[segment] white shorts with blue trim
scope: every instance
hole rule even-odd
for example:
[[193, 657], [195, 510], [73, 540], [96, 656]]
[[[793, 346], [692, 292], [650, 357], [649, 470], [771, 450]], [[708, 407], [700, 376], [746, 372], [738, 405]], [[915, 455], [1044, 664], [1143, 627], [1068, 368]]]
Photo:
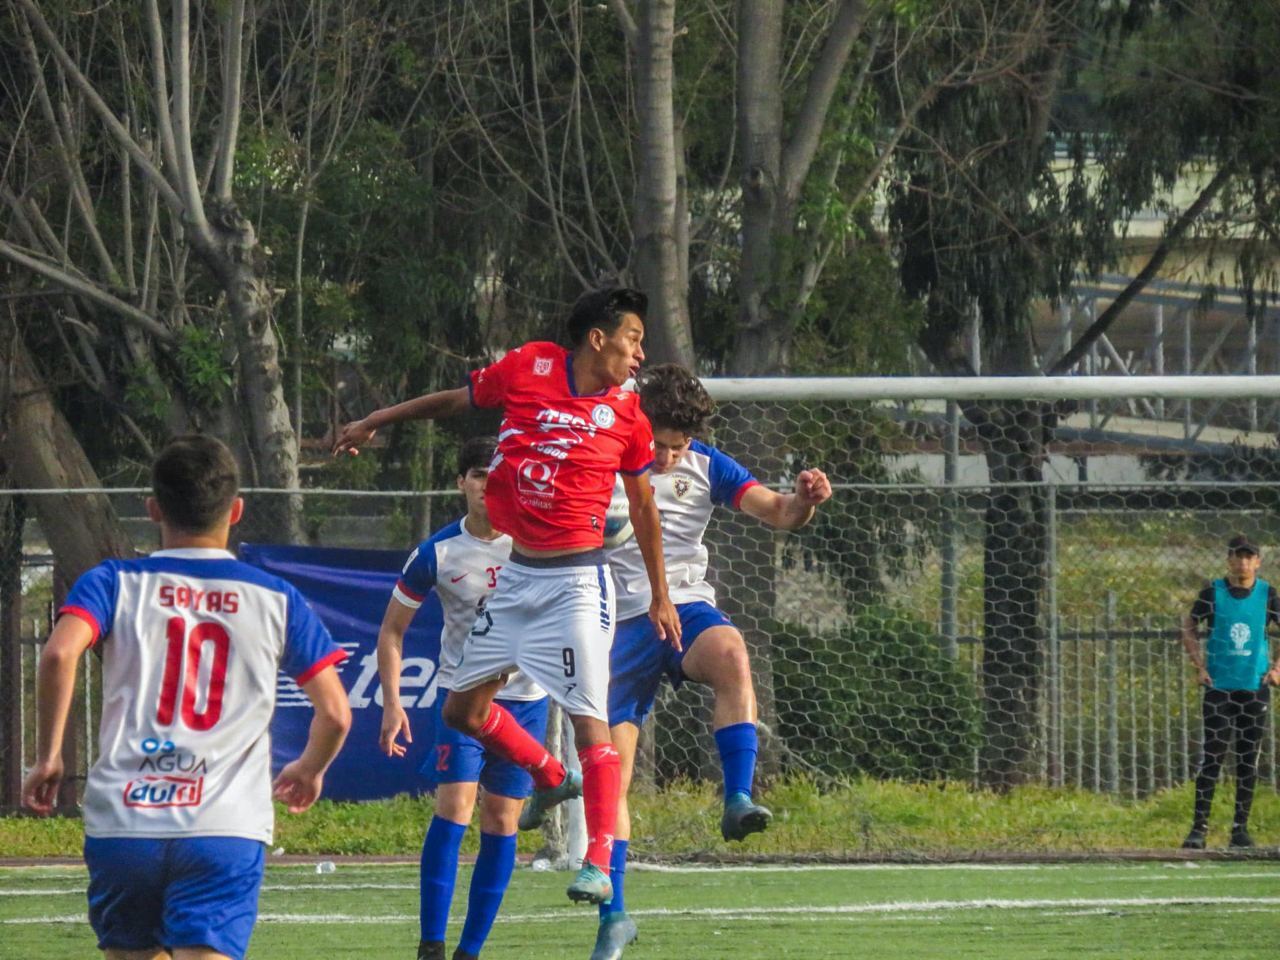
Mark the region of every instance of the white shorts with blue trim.
[[464, 646], [450, 685], [454, 691], [465, 691], [519, 668], [569, 714], [607, 721], [609, 657], [614, 625], [614, 590], [608, 566], [603, 561], [573, 566], [574, 556], [557, 561], [566, 565], [528, 567], [514, 555], [502, 569], [497, 583]]

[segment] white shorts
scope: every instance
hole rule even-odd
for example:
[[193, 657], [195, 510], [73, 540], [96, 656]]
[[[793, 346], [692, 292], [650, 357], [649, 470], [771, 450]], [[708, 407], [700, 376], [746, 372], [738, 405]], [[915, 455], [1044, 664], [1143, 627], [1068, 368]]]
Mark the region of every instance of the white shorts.
[[610, 651], [614, 625], [614, 590], [608, 565], [602, 561], [585, 565], [534, 567], [522, 564], [513, 556], [502, 568], [497, 585], [463, 645], [461, 657], [452, 677], [451, 689], [464, 692], [518, 668], [572, 716], [589, 716], [606, 722]]

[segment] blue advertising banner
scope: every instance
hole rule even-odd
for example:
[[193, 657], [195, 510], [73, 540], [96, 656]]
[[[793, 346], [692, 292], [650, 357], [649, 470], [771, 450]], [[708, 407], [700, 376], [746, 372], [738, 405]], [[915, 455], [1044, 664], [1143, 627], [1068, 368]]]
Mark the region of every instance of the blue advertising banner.
[[[442, 611], [433, 590], [417, 613], [406, 637], [401, 682], [401, 698], [415, 738], [404, 758], [388, 758], [377, 749], [383, 705], [376, 663], [376, 640], [382, 617], [408, 552], [241, 544], [240, 559], [291, 582], [303, 594], [337, 641], [350, 655], [338, 668], [353, 711], [353, 725], [345, 745], [326, 776], [323, 796], [337, 800], [362, 800], [388, 797], [400, 792], [421, 793], [427, 785], [417, 772], [431, 744], [426, 714], [435, 699]], [[277, 707], [271, 727], [273, 774], [303, 751], [312, 715], [308, 699], [292, 679], [282, 674], [278, 678]]]

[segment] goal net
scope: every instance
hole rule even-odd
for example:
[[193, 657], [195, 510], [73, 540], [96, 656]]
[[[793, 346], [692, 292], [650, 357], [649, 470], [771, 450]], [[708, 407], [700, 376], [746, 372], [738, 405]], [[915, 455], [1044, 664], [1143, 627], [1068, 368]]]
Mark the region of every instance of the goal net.
[[[1226, 541], [1241, 532], [1262, 546], [1262, 579], [1280, 539], [1280, 377], [1190, 377], [1141, 377], [708, 380], [719, 405], [710, 440], [774, 490], [789, 491], [799, 470], [819, 466], [832, 479], [834, 495], [801, 530], [781, 533], [731, 509], [718, 509], [706, 536], [718, 602], [747, 638], [760, 712], [759, 779], [778, 818], [768, 836], [745, 847], [781, 855], [925, 854], [951, 849], [1081, 848], [1094, 844], [1092, 828], [1063, 813], [1095, 799], [1137, 805], [1168, 795], [1184, 828], [1201, 744], [1200, 690], [1179, 640], [1179, 624], [1206, 583], [1226, 574]], [[725, 852], [716, 829], [720, 767], [711, 729], [712, 703], [708, 690], [689, 683], [676, 690], [665, 685], [640, 741], [635, 780], [635, 849], [652, 853]], [[306, 535], [314, 545], [410, 548], [424, 527], [437, 527], [457, 516], [456, 490], [416, 494], [308, 490], [299, 495]], [[949, 795], [957, 818], [978, 798], [1033, 796], [1028, 817], [947, 837], [912, 824]], [[1270, 716], [1259, 763], [1258, 808], [1279, 835], [1275, 719]], [[282, 493], [249, 493], [243, 537], [255, 540], [253, 517], [277, 511]], [[1219, 785], [1218, 813], [1230, 809], [1230, 781]], [[137, 496], [118, 499], [120, 513], [141, 513]]]

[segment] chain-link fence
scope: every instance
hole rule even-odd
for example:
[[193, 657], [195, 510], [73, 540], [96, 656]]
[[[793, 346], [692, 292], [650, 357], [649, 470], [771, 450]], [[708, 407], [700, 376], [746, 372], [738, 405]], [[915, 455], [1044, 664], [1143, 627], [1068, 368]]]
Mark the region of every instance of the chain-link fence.
[[[1137, 798], [1194, 776], [1201, 740], [1199, 690], [1179, 642], [1178, 623], [1208, 580], [1225, 575], [1225, 540], [1241, 530], [1262, 544], [1264, 579], [1272, 545], [1280, 542], [1280, 457], [1273, 438], [1236, 430], [1225, 407], [1197, 438], [1168, 439], [1158, 418], [1107, 419], [1107, 413], [1028, 403], [878, 404], [832, 402], [723, 404], [712, 439], [769, 485], [786, 490], [800, 468], [822, 466], [837, 491], [803, 530], [782, 534], [730, 509], [719, 509], [707, 535], [719, 601], [748, 638], [761, 712], [763, 778], [802, 774], [818, 789], [855, 778], [960, 782], [1001, 788], [1022, 783], [1069, 786]], [[2, 685], [16, 695], [4, 701], [7, 786], [33, 748], [33, 666], [58, 592], [46, 495], [0, 496], [5, 518]], [[253, 543], [278, 539], [282, 530], [316, 545], [405, 549], [459, 513], [456, 491], [410, 494], [311, 491], [292, 494], [250, 492], [238, 536]], [[641, 742], [637, 779], [661, 788], [683, 779], [719, 780], [706, 691], [687, 685], [663, 693]], [[128, 542], [144, 552], [157, 546], [138, 491], [109, 497]], [[97, 673], [89, 669], [76, 705], [74, 758], [81, 775], [91, 759]], [[1272, 790], [1280, 783], [1274, 726], [1263, 743], [1260, 774]], [[57, 522], [83, 505], [64, 495]]]

